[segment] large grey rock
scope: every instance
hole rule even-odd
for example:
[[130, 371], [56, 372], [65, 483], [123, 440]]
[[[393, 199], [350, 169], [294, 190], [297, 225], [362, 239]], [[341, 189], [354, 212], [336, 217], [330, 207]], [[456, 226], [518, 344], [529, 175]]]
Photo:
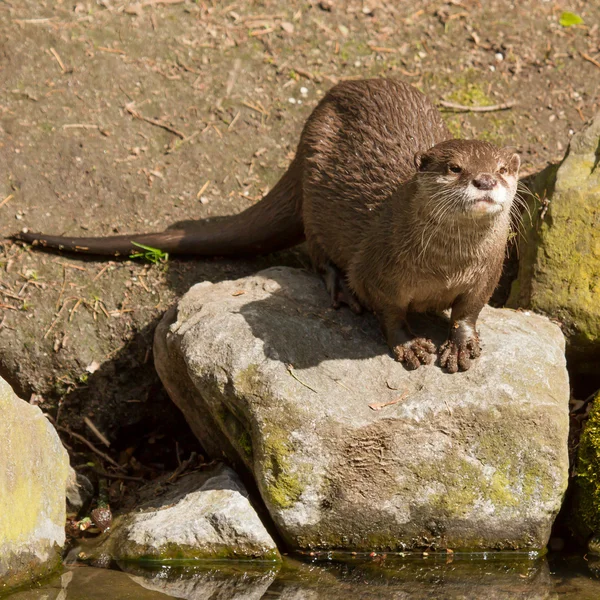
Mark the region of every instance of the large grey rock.
[[[208, 451], [216, 455], [227, 454], [230, 460], [253, 475], [264, 501], [283, 537], [292, 548], [398, 549], [420, 547], [540, 549], [544, 547], [567, 484], [568, 383], [562, 333], [548, 319], [533, 314], [485, 308], [479, 321], [484, 353], [468, 372], [450, 376], [433, 365], [409, 372], [391, 358], [373, 316], [356, 317], [346, 310], [332, 311], [320, 279], [307, 272], [287, 268], [273, 268], [240, 280], [195, 285], [163, 320], [155, 335], [155, 364], [169, 392]], [[438, 343], [445, 337], [432, 317], [421, 324]]]
[[276, 560], [280, 559], [275, 543], [265, 528], [249, 501], [247, 492], [237, 475], [229, 468], [222, 465], [210, 471], [198, 472], [183, 477], [166, 492], [143, 504], [138, 511], [121, 515], [114, 520], [111, 533], [102, 545], [90, 553], [90, 557], [109, 556], [113, 560], [160, 559], [209, 559], [224, 558]]
[[69, 469], [68, 455], [53, 427], [38, 408], [18, 398], [7, 383], [0, 377], [0, 593], [10, 587], [27, 583], [46, 575], [60, 565], [60, 551], [65, 542], [66, 507], [65, 503], [66, 485]]

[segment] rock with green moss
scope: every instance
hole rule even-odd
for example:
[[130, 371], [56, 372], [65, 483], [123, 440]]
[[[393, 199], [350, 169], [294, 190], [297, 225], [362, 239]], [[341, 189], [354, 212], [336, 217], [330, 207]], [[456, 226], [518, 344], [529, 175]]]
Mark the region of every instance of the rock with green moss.
[[[479, 319], [484, 351], [469, 371], [450, 376], [434, 364], [409, 372], [391, 358], [375, 317], [331, 309], [322, 281], [310, 272], [282, 267], [269, 269], [244, 279], [195, 285], [156, 329], [154, 352], [157, 369], [172, 397], [207, 450], [215, 456], [226, 455], [239, 471], [253, 477], [268, 511], [290, 549], [398, 550], [423, 547], [463, 549], [543, 549], [567, 485], [568, 465], [567, 447], [569, 390], [564, 354], [564, 339], [559, 328], [544, 317], [530, 313], [486, 308]], [[444, 339], [448, 323], [431, 316], [413, 324], [439, 343]]]
[[535, 190], [542, 200], [543, 205], [534, 207], [532, 220], [527, 219], [527, 234], [521, 249], [521, 258], [518, 277], [511, 292], [510, 305], [530, 308], [560, 320], [567, 335], [570, 364], [581, 373], [596, 373], [600, 361], [600, 113], [594, 120], [572, 138], [568, 151], [562, 163], [543, 172], [534, 183]]
[[571, 520], [572, 527], [578, 537], [585, 541], [590, 538], [589, 551], [596, 555], [600, 555], [600, 545], [597, 540], [600, 535], [600, 391], [595, 398], [586, 423], [582, 432], [578, 449], [575, 483], [573, 497], [573, 510]]
[[0, 593], [8, 588], [29, 583], [50, 573], [60, 565], [60, 553], [65, 541], [64, 531], [66, 515], [65, 497], [69, 470], [69, 461], [67, 453], [53, 427], [38, 408], [18, 398], [8, 384], [0, 377]]
[[238, 477], [230, 468], [221, 465], [212, 470], [194, 473], [183, 477], [160, 493], [155, 486], [146, 491], [148, 498], [136, 511], [118, 516], [114, 521], [109, 535], [97, 548], [83, 551], [91, 560], [106, 556], [113, 560], [196, 561], [234, 558], [276, 561], [280, 559], [275, 543], [268, 533], [248, 499], [247, 491]]

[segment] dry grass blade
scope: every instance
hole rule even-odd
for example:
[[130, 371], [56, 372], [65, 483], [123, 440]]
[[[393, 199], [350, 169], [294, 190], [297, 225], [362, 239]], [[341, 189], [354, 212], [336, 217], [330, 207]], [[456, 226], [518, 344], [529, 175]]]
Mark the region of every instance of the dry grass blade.
[[408, 395], [408, 391], [404, 391], [402, 395], [390, 401], [381, 403], [373, 403], [369, 404], [369, 408], [375, 411], [378, 411], [388, 406], [394, 405], [399, 403], [403, 401]]

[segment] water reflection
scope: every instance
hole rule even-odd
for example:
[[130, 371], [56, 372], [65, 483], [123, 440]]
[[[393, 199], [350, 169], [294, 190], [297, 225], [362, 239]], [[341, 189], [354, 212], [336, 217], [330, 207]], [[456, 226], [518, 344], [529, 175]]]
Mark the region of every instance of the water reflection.
[[600, 596], [600, 564], [573, 556], [554, 556], [534, 560], [524, 555], [490, 554], [473, 557], [445, 555], [394, 557], [350, 557], [346, 559], [308, 563], [287, 559], [282, 566], [265, 563], [208, 563], [201, 566], [150, 566], [146, 568], [125, 564], [119, 564], [122, 571], [79, 567], [72, 568], [43, 586], [11, 595], [10, 600], [155, 600], [169, 598], [196, 600], [416, 600], [424, 599], [445, 600], [598, 600]]

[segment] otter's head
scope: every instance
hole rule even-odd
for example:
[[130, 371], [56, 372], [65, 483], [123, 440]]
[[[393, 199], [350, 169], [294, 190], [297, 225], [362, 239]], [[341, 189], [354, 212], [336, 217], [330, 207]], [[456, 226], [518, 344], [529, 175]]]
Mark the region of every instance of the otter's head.
[[433, 147], [425, 152], [416, 154], [415, 159], [418, 186], [430, 200], [428, 209], [437, 211], [437, 205], [444, 204], [445, 209], [444, 214], [450, 217], [460, 214], [473, 217], [488, 218], [505, 213], [509, 214], [517, 187], [520, 159], [518, 155], [507, 149], [501, 149], [490, 143], [476, 140], [448, 140]]

